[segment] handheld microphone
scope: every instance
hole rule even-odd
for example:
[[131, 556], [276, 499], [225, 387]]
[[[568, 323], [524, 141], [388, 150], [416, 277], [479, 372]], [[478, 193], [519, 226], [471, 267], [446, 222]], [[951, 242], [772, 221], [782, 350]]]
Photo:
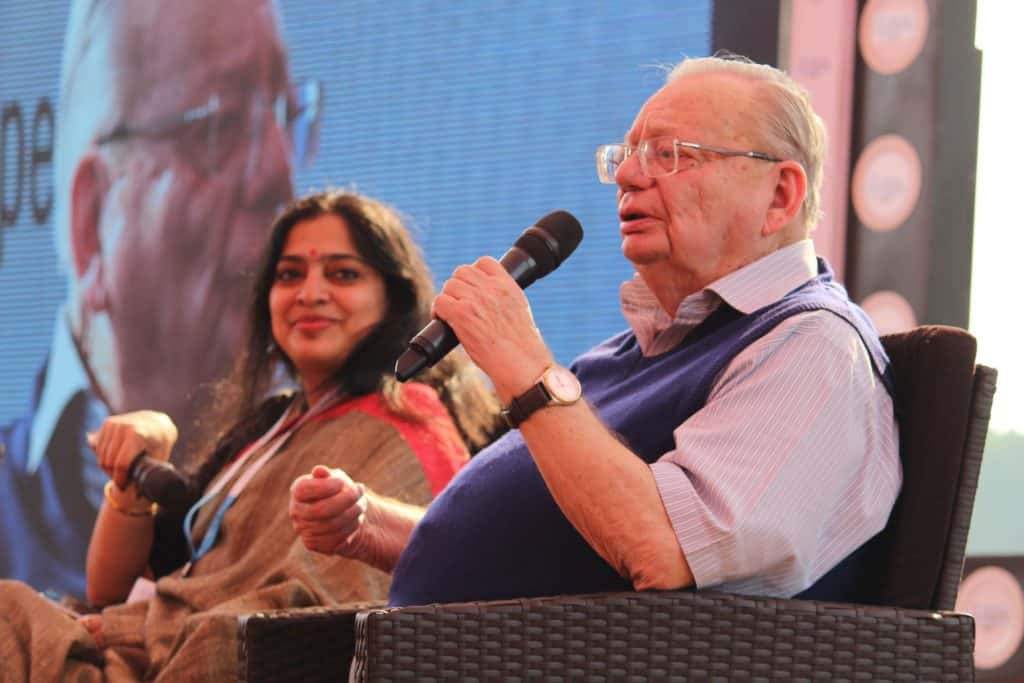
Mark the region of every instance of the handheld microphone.
[[[522, 289], [555, 270], [575, 249], [583, 238], [583, 227], [573, 215], [565, 211], [555, 211], [545, 216], [523, 232], [512, 247], [501, 257], [500, 263]], [[427, 366], [432, 366], [460, 343], [449, 325], [436, 317], [410, 341], [406, 350], [396, 362], [395, 373], [399, 381], [405, 381]]]
[[148, 499], [162, 506], [175, 508], [182, 507], [187, 503], [188, 493], [188, 481], [169, 463], [152, 458], [144, 451], [135, 458], [129, 469], [129, 478], [135, 483], [139, 493]]

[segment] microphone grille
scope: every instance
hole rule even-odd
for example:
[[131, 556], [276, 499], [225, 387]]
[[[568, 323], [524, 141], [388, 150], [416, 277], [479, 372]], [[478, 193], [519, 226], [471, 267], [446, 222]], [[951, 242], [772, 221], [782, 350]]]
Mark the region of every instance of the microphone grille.
[[577, 248], [583, 237], [583, 230], [581, 224], [571, 213], [561, 210], [550, 213], [539, 220], [536, 224], [528, 229], [520, 236], [515, 245], [530, 255], [538, 265], [537, 277], [543, 277], [555, 269]]

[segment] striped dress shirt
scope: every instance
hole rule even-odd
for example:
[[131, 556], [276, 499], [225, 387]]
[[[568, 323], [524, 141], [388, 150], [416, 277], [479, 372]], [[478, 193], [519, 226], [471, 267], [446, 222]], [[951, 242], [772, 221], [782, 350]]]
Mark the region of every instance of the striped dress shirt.
[[[795, 595], [809, 586], [884, 527], [903, 479], [898, 452], [898, 434], [891, 398], [873, 370], [869, 354], [852, 326], [830, 311], [815, 311], [793, 315], [737, 355], [715, 380], [706, 404], [674, 431], [675, 447], [651, 466], [659, 493], [698, 587], [748, 594]], [[667, 315], [639, 276], [621, 287], [622, 310], [645, 355], [658, 355], [677, 345], [724, 301], [741, 313], [750, 313], [774, 302], [817, 275], [813, 242], [807, 239], [779, 250], [720, 279], [682, 301], [674, 318]]]

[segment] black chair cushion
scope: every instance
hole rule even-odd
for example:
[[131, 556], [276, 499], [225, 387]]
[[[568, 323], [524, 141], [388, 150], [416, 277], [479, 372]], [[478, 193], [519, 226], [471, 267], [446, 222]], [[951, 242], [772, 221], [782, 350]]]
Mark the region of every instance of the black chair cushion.
[[951, 531], [953, 511], [961, 474], [961, 465], [973, 385], [976, 339], [962, 329], [943, 326], [922, 326], [908, 332], [883, 337], [883, 343], [890, 357], [896, 392], [896, 408], [900, 429], [900, 452], [903, 468], [903, 486], [887, 526], [873, 542], [878, 547], [879, 558], [865, 584], [875, 595], [865, 595], [864, 602], [922, 609], [934, 609], [947, 539]]

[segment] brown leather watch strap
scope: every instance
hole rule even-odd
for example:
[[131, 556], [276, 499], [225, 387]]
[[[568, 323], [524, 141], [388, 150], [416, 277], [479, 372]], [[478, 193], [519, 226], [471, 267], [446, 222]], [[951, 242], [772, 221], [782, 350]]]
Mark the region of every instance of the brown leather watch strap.
[[511, 428], [516, 428], [533, 413], [551, 403], [551, 397], [542, 381], [538, 381], [535, 385], [511, 401], [509, 407], [502, 411], [502, 416]]

